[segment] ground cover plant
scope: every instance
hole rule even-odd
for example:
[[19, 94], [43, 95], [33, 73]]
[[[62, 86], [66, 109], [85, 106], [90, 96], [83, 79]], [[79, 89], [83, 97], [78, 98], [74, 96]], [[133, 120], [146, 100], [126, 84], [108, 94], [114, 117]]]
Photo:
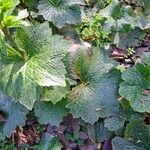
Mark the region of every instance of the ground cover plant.
[[150, 150], [150, 0], [0, 0], [0, 150], [122, 150]]

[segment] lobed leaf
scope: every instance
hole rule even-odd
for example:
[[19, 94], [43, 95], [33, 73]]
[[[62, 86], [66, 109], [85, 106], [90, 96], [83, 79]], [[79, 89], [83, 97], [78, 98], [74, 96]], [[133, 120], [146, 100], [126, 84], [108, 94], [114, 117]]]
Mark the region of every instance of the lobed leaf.
[[59, 1], [53, 0], [40, 0], [38, 7], [39, 11], [39, 14], [43, 16], [45, 20], [52, 21], [58, 28], [62, 28], [66, 23], [69, 24], [75, 24], [79, 22], [81, 17], [80, 7], [79, 6], [80, 4], [84, 4], [84, 1], [82, 0], [57, 0]]
[[132, 121], [127, 125], [125, 133], [125, 137], [128, 138], [132, 138], [132, 139], [136, 144], [138, 146], [146, 150], [148, 150], [150, 147], [150, 140], [149, 142], [150, 134], [150, 126], [145, 124], [139, 120], [135, 120], [133, 121]]
[[131, 107], [136, 111], [141, 112], [150, 112], [150, 75], [149, 57], [149, 53], [142, 55], [142, 59], [143, 63], [147, 63], [145, 65], [143, 64], [136, 64], [135, 66], [124, 71], [122, 75], [122, 79], [125, 80], [120, 84], [120, 88], [119, 90], [120, 94], [126, 98], [130, 103]]
[[56, 103], [58, 104], [53, 105], [53, 103], [51, 102], [46, 102], [42, 101], [40, 102], [36, 102], [34, 106], [34, 112], [36, 117], [37, 117], [40, 124], [50, 124], [56, 126], [57, 126], [63, 121], [63, 117], [65, 117], [67, 115], [68, 111], [65, 107], [65, 104], [67, 104], [63, 101]]
[[76, 87], [73, 88], [70, 93], [68, 99], [68, 103], [66, 107], [69, 108], [74, 117], [80, 117], [85, 121], [94, 124], [96, 120], [97, 121], [99, 117], [105, 117], [118, 112], [119, 110], [119, 105], [117, 99], [117, 91], [120, 77], [120, 73], [118, 71], [114, 70], [115, 66], [115, 63], [104, 55], [103, 52], [98, 49], [94, 49], [94, 50], [88, 53], [87, 51], [79, 51], [74, 57], [74, 59], [70, 60], [70, 70], [69, 72], [73, 79], [75, 79], [79, 80], [79, 82]]
[[25, 27], [18, 30], [15, 36], [16, 43], [19, 50], [19, 53], [13, 50], [13, 57], [12, 52], [5, 55], [0, 58], [0, 65], [1, 69], [0, 74], [1, 78], [0, 83], [0, 87], [3, 92], [14, 100], [20, 100], [18, 101], [29, 109], [32, 109], [33, 105], [36, 100], [37, 94], [37, 85], [44, 86], [66, 86], [65, 79], [66, 69], [61, 59], [66, 55], [69, 44], [60, 36], [52, 36], [48, 25], [49, 24], [45, 23], [40, 25], [29, 27]]
[[28, 110], [23, 106], [18, 103], [16, 103], [12, 101], [8, 98], [4, 96], [2, 92], [0, 92], [0, 110], [4, 112], [6, 114], [7, 118], [5, 124], [4, 122], [3, 130], [3, 134], [9, 138], [10, 138], [12, 134], [15, 130], [16, 127], [19, 126], [23, 126], [25, 125], [26, 117], [26, 116], [28, 112]]

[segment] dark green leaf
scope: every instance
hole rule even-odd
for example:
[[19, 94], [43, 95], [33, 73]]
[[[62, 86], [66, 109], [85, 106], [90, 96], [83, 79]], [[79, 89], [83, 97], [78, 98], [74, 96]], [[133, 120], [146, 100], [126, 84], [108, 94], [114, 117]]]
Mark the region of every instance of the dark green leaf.
[[71, 91], [69, 95], [68, 101], [67, 108], [69, 108], [74, 117], [80, 117], [87, 122], [94, 124], [96, 120], [97, 121], [99, 117], [105, 117], [115, 113], [119, 111], [119, 106], [117, 98], [117, 91], [120, 77], [120, 73], [114, 69], [115, 67], [115, 62], [105, 56], [102, 50], [96, 49], [94, 49], [94, 50], [90, 52], [84, 51], [85, 50], [80, 51], [75, 55], [73, 60], [70, 59], [70, 65], [72, 66], [67, 68], [71, 68], [70, 73], [70, 74], [74, 79], [78, 79], [79, 81], [78, 85], [74, 88]]
[[126, 139], [124, 139], [120, 137], [115, 137], [112, 141], [113, 150], [145, 150], [141, 148], [134, 145], [134, 144], [130, 142]]
[[9, 99], [5, 97], [2, 93], [1, 91], [0, 93], [0, 110], [4, 112], [5, 114], [6, 112], [7, 117], [6, 122], [4, 124], [3, 131], [4, 135], [10, 138], [11, 135], [14, 131], [17, 126], [23, 126], [25, 125], [26, 115], [28, 112], [28, 110], [23, 106], [18, 103], [15, 103]]
[[115, 45], [116, 43], [117, 47], [121, 48], [125, 48], [129, 47], [136, 46], [142, 42], [141, 39], [143, 39], [145, 35], [144, 31], [140, 30], [142, 29], [136, 28], [135, 29], [131, 29], [130, 31], [123, 33], [123, 31], [120, 32], [116, 34], [114, 42]]
[[57, 125], [61, 124], [59, 123], [63, 121], [63, 117], [65, 117], [66, 116], [68, 112], [66, 108], [65, 109], [65, 104], [67, 104], [63, 101], [65, 100], [62, 101], [57, 103], [58, 104], [53, 105], [53, 103], [51, 102], [46, 102], [40, 101], [42, 102], [36, 102], [34, 106], [34, 112], [36, 117], [37, 117], [40, 124], [50, 124], [55, 126], [59, 126]]
[[38, 8], [39, 10], [39, 14], [43, 16], [45, 20], [52, 21], [58, 28], [62, 28], [66, 23], [69, 24], [75, 24], [80, 21], [81, 14], [79, 4], [84, 4], [84, 1], [82, 0], [40, 0]]
[[60, 144], [62, 143], [60, 143], [58, 138], [51, 135], [47, 133], [45, 133], [41, 141], [37, 147], [36, 149], [36, 146], [34, 150], [61, 150], [62, 145]]
[[104, 122], [100, 121], [102, 122], [96, 122], [95, 126], [95, 130], [96, 132], [95, 131], [96, 135], [96, 141], [98, 142], [102, 142], [108, 139], [112, 136], [112, 132], [107, 129], [104, 125]]
[[120, 94], [126, 98], [128, 100], [129, 100], [131, 106], [135, 111], [142, 112], [150, 112], [150, 76], [150, 66], [148, 65], [147, 65], [138, 64], [131, 68], [130, 68], [123, 72], [122, 77], [122, 78], [124, 81], [120, 84], [120, 88], [119, 90]]
[[112, 131], [116, 131], [119, 130], [124, 127], [125, 119], [123, 115], [122, 114], [118, 114], [114, 116], [111, 116], [105, 119], [105, 127], [109, 129], [108, 130]]

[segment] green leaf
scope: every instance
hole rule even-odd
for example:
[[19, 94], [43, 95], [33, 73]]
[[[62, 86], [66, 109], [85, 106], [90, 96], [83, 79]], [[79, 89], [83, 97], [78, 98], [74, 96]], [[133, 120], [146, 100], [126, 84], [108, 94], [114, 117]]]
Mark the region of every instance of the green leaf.
[[84, 1], [82, 0], [40, 0], [38, 8], [39, 10], [39, 14], [43, 16], [45, 20], [52, 21], [58, 28], [62, 28], [66, 23], [69, 24], [75, 24], [80, 21], [81, 15], [80, 9], [79, 5], [82, 4], [80, 5], [84, 4]]
[[99, 15], [100, 13], [103, 17], [107, 18], [107, 26], [114, 27], [118, 30], [119, 29], [123, 27], [124, 25], [129, 24], [134, 24], [134, 18], [132, 16], [131, 17], [129, 13], [130, 7], [128, 7], [124, 5], [123, 5], [122, 1], [114, 0], [107, 6], [107, 7], [101, 10], [100, 9]]
[[150, 66], [150, 52], [147, 52], [143, 53], [143, 55], [141, 57], [142, 62], [145, 64]]
[[6, 122], [4, 123], [3, 130], [4, 135], [8, 137], [9, 139], [11, 136], [11, 135], [14, 131], [17, 126], [24, 126], [25, 124], [26, 119], [26, 115], [28, 112], [28, 110], [23, 106], [18, 103], [15, 103], [3, 95], [1, 91], [0, 94], [0, 110], [4, 112], [7, 116]]
[[0, 14], [1, 12], [4, 13], [5, 16], [8, 16], [12, 14], [16, 6], [20, 3], [19, 0], [0, 0]]
[[[77, 80], [79, 81], [76, 87], [73, 88], [70, 93], [68, 97], [68, 101], [67, 108], [69, 108], [74, 117], [80, 117], [85, 121], [90, 123], [93, 124], [97, 121], [99, 117], [105, 117], [118, 112], [119, 110], [118, 102], [117, 97], [117, 92], [120, 76], [120, 72], [114, 69], [115, 67], [115, 62], [111, 60], [112, 59], [106, 57], [102, 50], [96, 49], [94, 49], [94, 50], [90, 52], [83, 50], [79, 51], [74, 57], [74, 58], [69, 60], [71, 61], [66, 65], [72, 70], [69, 71], [72, 78]], [[70, 68], [69, 66], [68, 64], [70, 64]]]
[[12, 15], [8, 16], [4, 16], [2, 22], [1, 23], [3, 27], [4, 28], [8, 28], [19, 27], [24, 26], [28, 26], [31, 24], [29, 22], [22, 20], [26, 18], [27, 18], [29, 14], [28, 13], [26, 9], [18, 11], [18, 15], [16, 16]]
[[0, 55], [6, 52], [6, 45], [5, 40], [5, 36], [1, 29], [0, 30]]
[[150, 1], [148, 0], [143, 0], [144, 4], [144, 10], [146, 15], [150, 15]]
[[37, 85], [44, 86], [66, 86], [65, 79], [66, 70], [62, 60], [66, 53], [69, 45], [62, 37], [57, 35], [53, 36], [51, 34], [51, 30], [49, 29], [48, 22], [40, 25], [22, 28], [18, 30], [15, 36], [15, 40], [19, 51], [14, 54], [8, 53], [8, 54], [0, 58], [0, 68], [1, 66], [0, 75], [1, 76], [0, 83], [0, 87], [3, 92], [14, 100], [20, 100], [18, 101], [29, 109], [32, 109], [33, 105], [36, 100], [37, 93], [36, 90]]
[[95, 123], [95, 127], [96, 141], [98, 142], [102, 142], [108, 139], [112, 136], [112, 132], [107, 129], [104, 125], [104, 122], [100, 121], [102, 122], [97, 122]]
[[116, 46], [120, 48], [125, 48], [129, 47], [136, 46], [142, 42], [141, 40], [143, 39], [145, 35], [144, 31], [140, 30], [142, 29], [136, 28], [135, 29], [131, 29], [130, 31], [124, 33], [123, 31], [117, 33], [115, 37], [114, 44], [118, 45]]
[[120, 137], [116, 137], [112, 140], [112, 144], [113, 150], [145, 150], [141, 148], [136, 146], [132, 143], [126, 139], [124, 139]]
[[59, 126], [57, 125], [61, 124], [59, 123], [63, 121], [63, 117], [65, 117], [66, 116], [68, 112], [66, 108], [65, 109], [65, 104], [67, 104], [63, 101], [56, 103], [58, 104], [53, 105], [52, 102], [46, 102], [40, 101], [42, 102], [36, 102], [34, 106], [34, 112], [36, 117], [37, 117], [40, 124], [50, 124], [55, 126]]
[[23, 2], [23, 4], [24, 2], [30, 11], [33, 10], [31, 11], [36, 11], [38, 3], [39, 0], [22, 0]]
[[65, 98], [67, 93], [68, 93], [67, 87], [63, 87], [57, 86], [55, 87], [45, 88], [43, 89], [43, 93], [41, 99], [41, 101], [50, 101], [54, 104], [55, 104], [60, 101], [63, 99], [61, 98]]
[[144, 114], [137, 112], [134, 111], [130, 105], [129, 101], [125, 99], [122, 99], [120, 102], [121, 107], [122, 111], [123, 114], [126, 120], [127, 121], [136, 120], [134, 119], [138, 118], [138, 120], [144, 121], [145, 116], [144, 115]]
[[125, 120], [124, 116], [123, 116], [120, 114], [117, 115], [108, 117], [109, 118], [106, 118], [104, 122], [105, 122], [105, 125], [104, 125], [107, 129], [108, 127], [108, 130], [112, 131], [116, 131], [122, 129], [124, 126]]
[[[122, 77], [122, 78], [124, 81], [120, 84], [120, 88], [119, 90], [120, 94], [126, 98], [130, 103], [131, 107], [136, 111], [141, 112], [150, 112], [150, 76], [150, 66], [145, 64], [146, 65], [142, 64], [136, 64], [134, 67], [130, 68], [123, 72]], [[145, 62], [145, 63], [149, 64], [149, 57], [150, 56], [146, 56], [146, 59], [144, 59], [145, 54], [142, 58], [143, 63]], [[147, 54], [149, 55], [149, 53]]]
[[146, 16], [142, 14], [138, 14], [135, 18], [135, 26], [141, 28], [142, 30], [147, 29], [149, 29], [150, 27], [150, 16]]
[[61, 150], [62, 146], [61, 143], [60, 143], [58, 138], [51, 135], [47, 133], [45, 133], [41, 141], [37, 147], [37, 148], [34, 149], [37, 150]]
[[136, 121], [132, 121], [127, 125], [125, 133], [125, 137], [130, 138], [132, 138], [136, 144], [137, 146], [141, 147], [145, 150], [149, 150], [150, 148], [150, 126], [145, 124], [139, 120], [134, 120]]

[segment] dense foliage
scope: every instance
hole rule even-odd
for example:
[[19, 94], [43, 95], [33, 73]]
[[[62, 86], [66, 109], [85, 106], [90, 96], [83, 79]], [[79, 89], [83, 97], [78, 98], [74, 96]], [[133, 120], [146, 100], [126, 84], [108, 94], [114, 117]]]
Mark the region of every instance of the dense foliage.
[[150, 150], [150, 0], [42, 0], [0, 0], [0, 150], [26, 149], [41, 150], [102, 150]]

